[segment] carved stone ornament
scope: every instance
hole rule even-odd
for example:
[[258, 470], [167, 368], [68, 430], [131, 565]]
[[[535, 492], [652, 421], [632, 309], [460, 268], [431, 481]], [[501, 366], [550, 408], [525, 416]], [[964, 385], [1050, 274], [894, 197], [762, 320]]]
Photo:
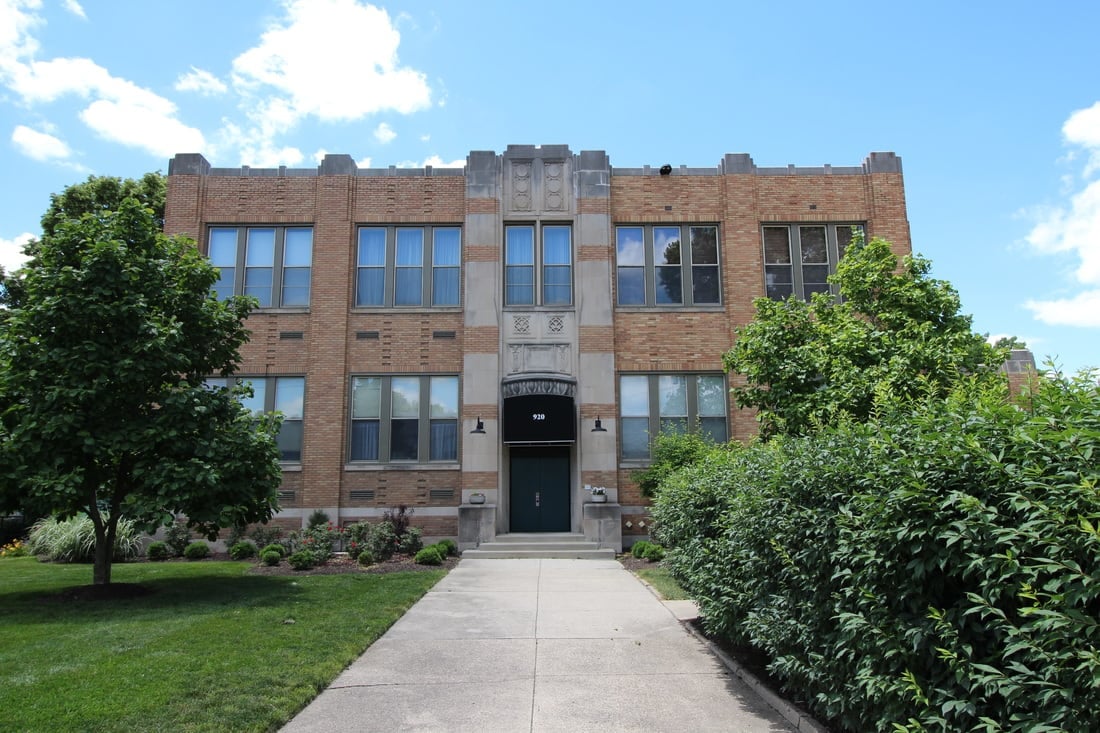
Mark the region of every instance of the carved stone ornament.
[[502, 394], [504, 398], [529, 395], [550, 395], [575, 397], [576, 387], [575, 382], [557, 379], [540, 377], [533, 377], [506, 382], [502, 384]]

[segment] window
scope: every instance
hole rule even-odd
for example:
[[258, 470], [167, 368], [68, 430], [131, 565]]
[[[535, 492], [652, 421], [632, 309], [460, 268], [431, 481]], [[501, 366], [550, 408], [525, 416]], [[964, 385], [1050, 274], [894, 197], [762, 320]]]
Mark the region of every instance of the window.
[[[572, 304], [572, 256], [571, 227], [564, 225], [547, 225], [538, 228], [533, 225], [509, 225], [505, 227], [505, 306], [567, 306]], [[536, 241], [536, 232], [541, 233], [541, 242]]]
[[721, 375], [667, 374], [645, 374], [641, 375], [621, 375], [620, 380], [620, 421], [623, 459], [648, 459], [650, 455], [650, 439], [659, 432], [681, 432], [698, 429], [704, 436], [716, 442], [728, 441], [725, 377]]
[[215, 296], [222, 300], [234, 295], [246, 295], [256, 297], [262, 307], [305, 307], [309, 306], [313, 230], [309, 227], [212, 227], [209, 232], [208, 256], [211, 263], [220, 270], [220, 276], [214, 287]]
[[656, 305], [663, 306], [720, 304], [720, 289], [718, 229], [713, 225], [654, 225], [650, 226], [616, 226], [616, 263], [617, 301], [619, 305]]
[[251, 384], [253, 392], [252, 397], [243, 399], [243, 404], [255, 415], [274, 411], [282, 413], [283, 419], [277, 439], [281, 461], [300, 462], [303, 436], [304, 398], [304, 377], [239, 377], [229, 379], [221, 378], [212, 378], [205, 380], [206, 386], [225, 388], [237, 383]]
[[359, 230], [358, 240], [356, 306], [439, 307], [460, 305], [460, 279], [461, 231], [459, 227], [407, 226], [362, 226]]
[[864, 227], [860, 224], [813, 224], [809, 225], [764, 225], [763, 237], [766, 293], [769, 298], [780, 300], [793, 295], [808, 301], [814, 292], [830, 293], [832, 289], [827, 280], [854, 235], [862, 235]]
[[350, 461], [457, 461], [458, 425], [458, 376], [362, 376], [352, 378], [352, 412]]

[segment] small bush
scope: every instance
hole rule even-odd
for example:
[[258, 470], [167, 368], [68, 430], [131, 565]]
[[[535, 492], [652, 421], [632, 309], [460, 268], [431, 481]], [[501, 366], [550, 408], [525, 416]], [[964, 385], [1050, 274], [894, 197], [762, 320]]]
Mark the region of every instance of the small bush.
[[345, 547], [351, 557], [358, 557], [361, 551], [370, 547], [370, 541], [372, 529], [372, 525], [365, 521], [360, 521], [348, 525], [343, 529], [345, 543]]
[[417, 564], [426, 565], [441, 565], [444, 557], [440, 548], [436, 545], [432, 545], [419, 550], [415, 555], [414, 559]]
[[394, 531], [392, 523], [384, 521], [375, 526], [371, 534], [369, 544], [369, 548], [373, 554], [377, 561], [383, 562], [389, 560], [397, 550], [398, 544], [398, 538]]
[[[52, 561], [70, 563], [95, 561], [95, 530], [91, 518], [86, 515], [80, 515], [61, 522], [53, 518], [47, 518], [35, 523], [28, 536], [27, 547], [31, 554], [45, 557]], [[141, 534], [132, 521], [120, 519], [117, 526], [113, 559], [119, 561], [134, 558], [139, 554], [142, 544]]]
[[244, 560], [252, 558], [257, 555], [257, 546], [250, 541], [245, 540], [232, 545], [229, 551], [230, 559], [237, 560]]
[[209, 546], [205, 541], [195, 541], [186, 546], [183, 555], [189, 560], [198, 560], [208, 558], [212, 554]]
[[634, 543], [631, 548], [631, 555], [635, 558], [640, 559], [644, 558], [646, 552], [651, 545], [651, 543], [643, 540]]
[[458, 554], [457, 544], [452, 539], [444, 539], [435, 544], [445, 549], [445, 556], [457, 556]]
[[408, 527], [404, 534], [400, 536], [398, 544], [398, 552], [407, 555], [414, 555], [423, 548], [422, 535], [422, 529], [414, 527]]
[[374, 564], [375, 560], [372, 552], [368, 549], [364, 549], [359, 554], [357, 560], [360, 565], [367, 566]]
[[165, 537], [165, 541], [172, 551], [174, 556], [183, 556], [187, 546], [191, 543], [193, 536], [185, 524], [175, 522], [165, 528], [164, 533]]
[[304, 550], [291, 554], [287, 559], [289, 565], [296, 570], [302, 571], [311, 569], [315, 564], [315, 558], [312, 552]]
[[285, 546], [279, 543], [272, 543], [263, 547], [261, 551], [261, 555], [271, 552], [277, 553], [281, 560], [286, 554], [286, 550]]
[[265, 549], [265, 550], [260, 557], [264, 565], [271, 567], [279, 565], [283, 557], [282, 552], [278, 551]]
[[20, 540], [16, 539], [0, 547], [0, 558], [17, 557], [25, 556], [29, 554], [25, 544]]
[[392, 526], [395, 536], [402, 537], [409, 528], [410, 519], [414, 511], [405, 505], [399, 505], [397, 508], [385, 511], [383, 515], [383, 524], [388, 523]]
[[330, 523], [330, 518], [328, 514], [322, 510], [318, 509], [311, 513], [307, 521], [307, 529], [314, 529], [325, 526]]
[[646, 560], [652, 562], [658, 562], [664, 559], [665, 555], [665, 550], [660, 544], [650, 543], [641, 556]]
[[277, 544], [282, 535], [282, 529], [277, 526], [268, 527], [261, 525], [254, 528], [250, 535], [251, 539], [255, 542], [258, 547], [267, 547], [273, 544]]
[[154, 541], [146, 548], [146, 555], [149, 561], [162, 561], [167, 560], [170, 556], [171, 551], [166, 542], [162, 541]]

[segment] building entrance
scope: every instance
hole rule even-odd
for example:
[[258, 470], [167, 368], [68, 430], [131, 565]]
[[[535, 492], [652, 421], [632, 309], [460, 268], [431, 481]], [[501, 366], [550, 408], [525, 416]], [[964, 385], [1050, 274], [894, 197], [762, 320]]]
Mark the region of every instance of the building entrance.
[[570, 455], [568, 447], [513, 447], [510, 451], [510, 532], [567, 532], [570, 528]]

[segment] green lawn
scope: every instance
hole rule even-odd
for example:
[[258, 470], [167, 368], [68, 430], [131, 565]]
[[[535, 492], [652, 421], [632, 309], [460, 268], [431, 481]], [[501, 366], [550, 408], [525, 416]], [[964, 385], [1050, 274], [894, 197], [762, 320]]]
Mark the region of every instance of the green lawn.
[[690, 598], [664, 566], [654, 565], [653, 567], [638, 569], [636, 574], [656, 589], [665, 600], [686, 600]]
[[0, 731], [274, 731], [293, 716], [445, 574], [443, 570], [372, 575], [259, 576], [247, 574], [248, 562], [149, 563], [115, 564], [112, 579], [115, 583], [140, 583], [156, 592], [139, 598], [120, 601], [61, 601], [51, 597], [63, 589], [90, 583], [92, 570], [88, 565], [43, 565], [32, 558], [0, 559]]

